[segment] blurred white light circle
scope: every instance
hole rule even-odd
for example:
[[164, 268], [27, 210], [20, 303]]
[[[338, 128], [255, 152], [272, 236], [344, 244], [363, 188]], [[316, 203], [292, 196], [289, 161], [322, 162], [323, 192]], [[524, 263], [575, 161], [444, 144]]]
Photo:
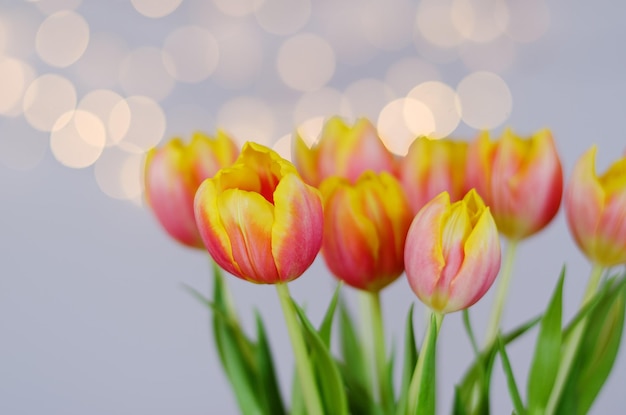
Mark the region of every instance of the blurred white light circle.
[[174, 87], [175, 81], [166, 69], [165, 62], [170, 59], [168, 55], [157, 48], [151, 47], [141, 47], [130, 52], [122, 62], [120, 69], [120, 83], [124, 91], [128, 95], [141, 95], [149, 97], [157, 101], [160, 101], [169, 95]]
[[0, 19], [0, 55], [4, 55], [7, 44], [8, 32], [7, 26], [1, 18]]
[[[35, 49], [36, 38], [36, 34], [41, 21], [41, 14], [33, 7], [15, 7], [1, 10], [2, 17], [5, 27], [6, 44], [4, 53], [13, 57], [26, 60], [30, 60]], [[3, 5], [8, 2], [2, 2]]]
[[308, 21], [311, 15], [311, 4], [310, 0], [264, 0], [262, 4], [255, 11], [255, 16], [258, 23], [264, 30], [270, 33], [280, 35], [287, 35], [295, 33], [303, 27]]
[[277, 63], [277, 67], [280, 77], [286, 85], [293, 89], [301, 91], [312, 91], [320, 88], [326, 84], [333, 76], [335, 69], [335, 55], [329, 43], [322, 38], [314, 34], [306, 33], [302, 33], [294, 36], [284, 42], [281, 46], [278, 52]]
[[0, 122], [0, 163], [11, 169], [18, 170], [30, 170], [36, 167], [44, 158], [48, 145], [48, 134], [35, 130], [26, 122], [23, 117], [16, 118], [6, 119]]
[[219, 49], [217, 41], [211, 33], [207, 30], [197, 26], [182, 26], [170, 33], [165, 40], [164, 46], [163, 50], [168, 58], [162, 61], [168, 73], [176, 80], [191, 83], [199, 82], [209, 77], [215, 69], [219, 60]]
[[333, 115], [348, 116], [348, 109], [345, 103], [343, 95], [338, 91], [332, 88], [324, 87], [319, 90], [303, 94], [296, 103], [293, 113], [293, 119], [295, 126], [314, 117], [329, 117]]
[[428, 107], [433, 116], [435, 128], [431, 135], [434, 139], [448, 136], [456, 129], [460, 121], [460, 113], [461, 109], [458, 97], [455, 91], [449, 86], [444, 83], [436, 81], [430, 81], [418, 85], [409, 92], [407, 97], [412, 98], [422, 103]]
[[318, 117], [314, 117], [304, 121], [297, 125], [296, 131], [299, 136], [303, 139], [307, 146], [311, 147], [315, 145], [319, 140], [325, 124], [329, 117], [319, 116]]
[[497, 15], [502, 19], [507, 19], [508, 14], [508, 10], [505, 2], [501, 0], [453, 0], [451, 15], [453, 23], [458, 32], [464, 37], [475, 42], [487, 42], [491, 41], [499, 36], [503, 33], [503, 29], [497, 20]]
[[66, 112], [58, 120], [51, 133], [50, 140], [50, 144], [53, 155], [61, 164], [71, 168], [83, 168], [92, 165], [101, 155], [105, 145], [106, 138], [106, 134], [104, 126], [98, 117], [86, 111], [80, 110]]
[[428, 81], [435, 81], [440, 80], [440, 75], [436, 67], [432, 64], [418, 58], [411, 57], [397, 61], [390, 66], [385, 75], [385, 83], [398, 95], [406, 95], [412, 88], [421, 83]]
[[415, 5], [411, 2], [404, 0], [397, 0], [393, 1], [371, 1], [365, 3], [361, 18], [364, 26], [363, 32], [369, 42], [374, 46], [380, 49], [387, 50], [398, 50], [410, 44], [412, 37], [412, 31], [416, 12]]
[[498, 75], [490, 72], [482, 71], [478, 71], [466, 76], [459, 84], [457, 88], [457, 92], [462, 108], [462, 118], [465, 123], [470, 126], [477, 129], [492, 129], [497, 127], [507, 120], [510, 115], [512, 108], [512, 95], [505, 81]]
[[213, 0], [213, 2], [218, 9], [223, 13], [227, 15], [237, 17], [241, 17], [250, 14], [254, 12], [263, 4], [264, 0]]
[[82, 0], [38, 0], [34, 2], [37, 8], [42, 12], [48, 15], [61, 11], [74, 10], [81, 4]]
[[85, 51], [89, 42], [89, 28], [88, 24], [84, 18], [78, 14], [72, 11], [61, 11], [51, 15], [44, 20], [39, 27], [36, 37], [36, 50], [38, 55], [43, 61], [52, 66], [59, 67], [66, 67], [71, 65], [77, 61]]
[[225, 88], [242, 88], [251, 84], [259, 75], [263, 67], [263, 56], [264, 46], [262, 33], [256, 27], [246, 24], [232, 25], [227, 32], [217, 34], [218, 42], [220, 46], [220, 52], [219, 61], [215, 70], [212, 76], [214, 82]]
[[178, 8], [182, 1], [183, 0], [131, 0], [131, 2], [136, 11], [145, 16], [151, 18], [160, 18], [168, 15]]
[[82, 56], [76, 63], [77, 74], [80, 79], [89, 86], [95, 88], [110, 88], [117, 84], [119, 78], [120, 66], [123, 60], [128, 54], [129, 50], [123, 38], [114, 33], [102, 32], [91, 34], [89, 43], [85, 52]]
[[352, 83], [344, 90], [344, 97], [348, 104], [352, 114], [357, 118], [365, 117], [374, 120], [378, 117], [382, 109], [391, 101], [396, 98], [392, 89], [386, 84], [379, 80], [371, 78], [363, 78]]
[[97, 116], [103, 122], [106, 132], [106, 146], [111, 146], [119, 143], [127, 131], [130, 124], [130, 109], [125, 99], [121, 96], [113, 91], [104, 89], [100, 89], [89, 92], [78, 103], [77, 109], [89, 112]]
[[229, 133], [240, 146], [247, 141], [253, 141], [266, 145], [272, 142], [275, 126], [275, 118], [269, 105], [263, 101], [257, 98], [244, 96], [232, 99], [222, 106], [217, 115], [217, 127]]
[[22, 103], [24, 115], [27, 120], [32, 127], [44, 131], [51, 131], [55, 125], [59, 126], [57, 120], [64, 114], [75, 109], [77, 100], [76, 91], [74, 86], [70, 81], [65, 78], [55, 74], [45, 74], [32, 81], [26, 90]]
[[142, 167], [145, 156], [144, 153], [136, 154], [127, 152], [118, 147], [114, 147], [106, 150], [96, 162], [94, 166], [94, 174], [99, 187], [107, 196], [117, 199], [126, 200], [135, 198], [141, 195], [142, 191]]
[[[112, 138], [121, 145], [126, 145], [125, 148], [135, 148], [139, 151], [146, 151], [155, 146], [160, 142], [164, 135], [166, 127], [166, 120], [165, 115], [160, 105], [149, 97], [141, 96], [131, 96], [115, 105], [111, 111], [109, 119]], [[126, 116], [128, 110], [130, 111], [130, 121], [126, 127], [125, 121]]]
[[399, 98], [387, 104], [380, 114], [377, 121], [377, 129], [382, 141], [389, 150], [394, 153], [400, 155], [406, 155], [411, 144], [415, 138], [421, 135], [429, 135], [435, 130], [435, 120], [429, 108], [423, 103], [411, 98]]
[[464, 39], [455, 26], [452, 19], [452, 6], [450, 0], [422, 0], [418, 7], [416, 18], [416, 27], [420, 34], [429, 42], [436, 46], [444, 48], [448, 48], [459, 45]]
[[292, 141], [293, 139], [291, 134], [286, 134], [280, 138], [273, 144], [272, 149], [277, 152], [280, 156], [289, 161], [292, 161]]
[[545, 34], [549, 27], [550, 23], [550, 11], [546, 0], [507, 0], [508, 14], [501, 11], [496, 11], [496, 20], [499, 25], [514, 41], [522, 43], [527, 43], [535, 41]]
[[24, 68], [25, 64], [21, 61], [13, 58], [0, 56], [0, 91], [3, 91], [0, 95], [0, 114], [5, 114], [14, 108], [20, 101], [23, 95], [25, 87], [25, 78], [26, 76]]

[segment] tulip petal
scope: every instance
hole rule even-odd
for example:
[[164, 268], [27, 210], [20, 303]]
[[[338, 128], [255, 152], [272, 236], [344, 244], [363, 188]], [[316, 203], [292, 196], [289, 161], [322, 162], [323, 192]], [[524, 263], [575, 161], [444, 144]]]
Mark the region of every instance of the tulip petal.
[[310, 148], [298, 134], [295, 138], [293, 143], [292, 156], [294, 163], [297, 167], [300, 174], [304, 181], [310, 185], [314, 186], [318, 186], [320, 182], [318, 169], [317, 166], [317, 162], [319, 155], [319, 150], [316, 148]]

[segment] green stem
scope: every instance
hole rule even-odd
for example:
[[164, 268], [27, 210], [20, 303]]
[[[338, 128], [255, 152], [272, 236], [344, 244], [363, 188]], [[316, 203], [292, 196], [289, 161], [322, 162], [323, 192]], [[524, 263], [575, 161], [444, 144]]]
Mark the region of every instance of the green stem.
[[312, 366], [311, 366], [301, 329], [296, 317], [296, 312], [286, 283], [277, 283], [276, 288], [280, 300], [293, 349], [296, 362], [296, 368], [306, 408], [309, 415], [323, 415], [323, 409], [318, 391]]
[[[418, 399], [422, 381], [425, 362], [426, 358], [431, 352], [430, 345], [436, 349], [436, 342], [443, 318], [443, 314], [431, 311], [431, 315], [435, 315], [435, 331], [431, 330], [432, 318], [429, 318], [429, 324], [426, 331], [426, 335], [423, 339], [415, 369], [411, 379], [408, 394], [409, 398], [407, 415], [408, 414], [412, 415], [417, 413]], [[434, 379], [427, 379], [427, 381], [433, 382], [437, 381]], [[430, 337], [434, 335], [434, 342]]]
[[[562, 345], [561, 360], [555, 381], [546, 409], [547, 414], [554, 413], [569, 374], [580, 343], [587, 324], [587, 319], [585, 316], [571, 332], [569, 336]], [[587, 286], [580, 308], [584, 307], [596, 292], [604, 268], [594, 262], [592, 268]]]
[[375, 380], [372, 374], [375, 370], [374, 363], [376, 360], [371, 340], [374, 336], [371, 321], [371, 307], [370, 303], [369, 292], [362, 290], [358, 290], [359, 305], [360, 311], [360, 333], [362, 346], [365, 351], [363, 365], [367, 380], [364, 379], [364, 384], [366, 385], [371, 396], [374, 396], [374, 392], [376, 388]]
[[385, 346], [385, 340], [381, 307], [380, 296], [379, 292], [365, 292], [369, 303], [371, 335], [371, 340], [374, 347], [374, 359], [375, 361], [380, 402], [385, 413], [390, 413], [393, 408], [393, 394], [389, 387], [387, 380], [387, 360]]
[[487, 332], [485, 344], [486, 348], [490, 348], [494, 343], [499, 332], [501, 319], [505, 301], [507, 297], [512, 274], [513, 264], [517, 248], [518, 242], [517, 240], [508, 240], [504, 259], [500, 277], [498, 279], [498, 287], [491, 314]]

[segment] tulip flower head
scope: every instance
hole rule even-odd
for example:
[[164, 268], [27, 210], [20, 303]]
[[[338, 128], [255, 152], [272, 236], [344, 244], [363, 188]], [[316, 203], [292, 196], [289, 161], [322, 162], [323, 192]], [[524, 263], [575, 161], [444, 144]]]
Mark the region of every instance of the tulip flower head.
[[563, 184], [562, 166], [552, 136], [548, 130], [541, 130], [527, 139], [523, 139], [507, 129], [499, 140], [491, 141], [487, 132], [482, 133], [470, 146], [468, 152], [466, 185], [470, 188], [475, 188], [490, 208], [499, 230], [503, 235], [512, 240], [520, 240], [534, 234], [542, 229], [554, 218], [560, 206]]
[[195, 216], [201, 236], [209, 252], [218, 265], [233, 275], [255, 283], [278, 283], [290, 281], [298, 277], [310, 266], [320, 249], [322, 241], [323, 223], [322, 201], [318, 190], [304, 183], [294, 166], [275, 152], [261, 145], [249, 142], [244, 145], [239, 157], [231, 167], [220, 170], [215, 176], [204, 181], [197, 192], [195, 200]]
[[339, 279], [356, 288], [373, 292], [377, 292], [398, 278], [404, 270], [404, 247], [406, 234], [413, 216], [401, 186], [393, 176], [385, 172], [378, 174], [368, 170], [353, 184], [345, 178], [332, 177], [322, 182], [320, 188], [324, 201], [324, 237], [322, 251], [325, 260], [332, 273]]
[[395, 168], [395, 157], [385, 146], [371, 122], [364, 118], [357, 120], [353, 127], [347, 126], [340, 117], [332, 117], [325, 125], [318, 143], [310, 149], [303, 139], [297, 134], [294, 144], [293, 160], [301, 175], [308, 184], [318, 187], [323, 180], [332, 176], [337, 176], [345, 178], [354, 183], [365, 170], [371, 170], [378, 173], [384, 171], [393, 172]]
[[577, 162], [567, 185], [565, 195], [565, 208], [569, 228], [577, 244], [590, 260], [602, 266], [614, 266], [626, 263], [626, 156], [614, 163], [603, 175], [597, 176], [595, 166], [596, 147], [592, 146]]
[[234, 162], [237, 157], [239, 150], [232, 139], [219, 130], [216, 137], [212, 138], [198, 132], [193, 135], [190, 142], [186, 145], [180, 138], [175, 138], [166, 143], [163, 147], [150, 150], [147, 155], [144, 166], [145, 192], [148, 204], [163, 227], [172, 237], [181, 243], [190, 247], [203, 248], [204, 246], [196, 225], [193, 206], [195, 193], [201, 182], [205, 179], [214, 175], [220, 168], [228, 166]]
[[448, 192], [443, 192], [424, 206], [415, 217], [409, 229], [406, 240], [405, 257], [406, 274], [409, 284], [419, 299], [434, 311], [443, 314], [465, 309], [477, 302], [489, 290], [497, 275], [500, 267], [501, 257], [499, 237], [495, 222], [489, 210], [475, 190], [470, 190], [463, 199], [451, 204]]
[[461, 199], [465, 193], [465, 167], [468, 143], [461, 141], [456, 141], [448, 139], [430, 139], [426, 137], [420, 137], [413, 142], [409, 148], [407, 155], [400, 161], [399, 174], [400, 181], [406, 193], [413, 212], [417, 213], [426, 203], [443, 191], [448, 191], [453, 202]]

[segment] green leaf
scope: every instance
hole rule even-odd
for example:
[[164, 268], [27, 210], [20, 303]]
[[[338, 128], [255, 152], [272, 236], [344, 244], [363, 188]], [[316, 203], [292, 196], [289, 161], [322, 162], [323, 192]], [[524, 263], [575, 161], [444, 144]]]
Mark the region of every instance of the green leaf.
[[329, 349], [308, 319], [301, 307], [294, 302], [295, 309], [302, 324], [303, 332], [310, 348], [310, 355], [311, 363], [317, 376], [318, 384], [326, 414], [348, 415], [348, 411], [347, 400], [342, 379], [339, 369], [330, 353]]
[[524, 415], [526, 411], [523, 405], [519, 392], [510, 363], [510, 361], [507, 354], [501, 337], [498, 337], [497, 344], [501, 358], [502, 362], [502, 366], [505, 373], [507, 379], [507, 383], [508, 387], [515, 411], [517, 415]]
[[335, 312], [339, 296], [340, 288], [342, 287], [342, 283], [339, 283], [336, 288], [330, 303], [318, 331], [321, 338], [327, 348], [330, 348], [330, 341]]
[[366, 353], [356, 331], [355, 326], [344, 302], [340, 300], [339, 304], [340, 342], [340, 347], [341, 357], [346, 366], [346, 370], [350, 372], [353, 378], [361, 380], [362, 384], [366, 389], [371, 390], [371, 383], [368, 368], [370, 363], [366, 358]]
[[543, 414], [551, 394], [558, 371], [561, 355], [562, 333], [562, 294], [565, 275], [565, 270], [563, 268], [556, 288], [548, 307], [542, 318], [533, 359], [528, 379], [528, 413], [533, 414]]
[[408, 312], [405, 325], [404, 350], [403, 368], [400, 392], [398, 403], [396, 410], [396, 415], [405, 415], [408, 401], [408, 393], [412, 375], [415, 370], [415, 366], [417, 362], [418, 355], [413, 324], [413, 319], [414, 303], [412, 303]]
[[258, 372], [258, 377], [256, 382], [257, 388], [257, 396], [260, 402], [262, 402], [266, 414], [277, 415], [284, 415], [286, 413], [275, 372], [274, 365], [263, 322], [258, 312], [255, 312], [257, 329], [257, 343], [256, 352]]
[[[412, 383], [416, 381], [418, 382], [416, 407], [414, 413], [412, 409], [414, 398], [409, 395], [409, 411], [415, 414], [422, 415], [434, 415], [436, 404], [436, 343], [438, 331], [438, 327], [437, 317], [432, 313], [428, 330], [419, 358], [424, 360], [418, 362], [418, 366], [414, 375], [419, 377], [416, 379], [412, 379]], [[409, 394], [413, 393], [414, 388], [410, 388], [411, 392]], [[422, 364], [421, 371], [419, 365]]]
[[356, 378], [351, 370], [343, 362], [337, 362], [343, 380], [346, 392], [346, 396], [348, 403], [349, 414], [368, 415], [383, 415], [383, 412], [378, 403], [376, 403], [374, 398], [368, 388], [364, 386], [363, 379]]

